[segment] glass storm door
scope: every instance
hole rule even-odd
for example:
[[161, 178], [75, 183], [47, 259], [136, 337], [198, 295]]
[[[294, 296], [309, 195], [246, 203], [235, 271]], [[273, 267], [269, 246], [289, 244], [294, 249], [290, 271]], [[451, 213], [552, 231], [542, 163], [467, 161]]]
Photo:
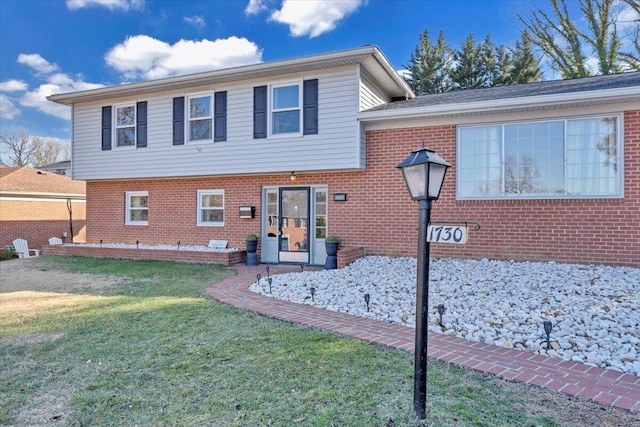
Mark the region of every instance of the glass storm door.
[[280, 204], [279, 209], [280, 215], [278, 239], [279, 257], [279, 262], [309, 263], [309, 213], [310, 209], [309, 202], [310, 189], [307, 187], [302, 188], [280, 188]]

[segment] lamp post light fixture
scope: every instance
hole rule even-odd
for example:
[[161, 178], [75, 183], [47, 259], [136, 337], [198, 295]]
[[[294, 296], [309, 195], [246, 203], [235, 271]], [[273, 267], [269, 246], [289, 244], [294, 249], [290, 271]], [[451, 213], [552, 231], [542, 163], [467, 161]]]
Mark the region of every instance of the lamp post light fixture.
[[434, 151], [424, 147], [412, 151], [410, 155], [397, 166], [402, 171], [405, 182], [413, 200], [418, 201], [419, 214], [416, 292], [416, 320], [414, 382], [414, 416], [419, 419], [424, 419], [426, 415], [427, 356], [428, 336], [428, 320], [429, 306], [428, 302], [429, 270], [429, 242], [427, 242], [427, 230], [430, 219], [431, 202], [439, 198], [447, 169], [452, 166]]

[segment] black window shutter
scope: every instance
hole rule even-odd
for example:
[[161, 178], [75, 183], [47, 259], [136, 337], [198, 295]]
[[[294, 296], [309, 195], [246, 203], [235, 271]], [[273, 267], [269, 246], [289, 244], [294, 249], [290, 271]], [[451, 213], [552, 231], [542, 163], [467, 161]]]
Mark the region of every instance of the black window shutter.
[[184, 127], [184, 101], [185, 103], [184, 97], [177, 97], [173, 99], [173, 145], [184, 145], [184, 136], [185, 132]]
[[318, 134], [318, 79], [313, 79], [311, 80], [305, 80], [303, 88], [303, 135]]
[[136, 146], [139, 148], [147, 146], [147, 102], [143, 101], [136, 104], [136, 117], [137, 121], [136, 126]]
[[214, 95], [214, 141], [226, 141], [226, 128], [227, 98], [227, 94], [226, 90], [221, 92], [216, 92]]
[[254, 87], [254, 139], [267, 137], [267, 86], [261, 86], [259, 87]]
[[112, 122], [112, 106], [107, 106], [102, 108], [102, 150], [111, 150], [112, 140], [111, 134]]

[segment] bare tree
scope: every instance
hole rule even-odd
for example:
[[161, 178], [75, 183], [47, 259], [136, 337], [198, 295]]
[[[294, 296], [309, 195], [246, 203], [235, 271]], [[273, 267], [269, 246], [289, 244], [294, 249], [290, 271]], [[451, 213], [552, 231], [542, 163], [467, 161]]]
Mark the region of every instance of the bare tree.
[[[610, 74], [622, 72], [627, 68], [637, 68], [640, 49], [637, 26], [635, 33], [635, 52], [622, 51], [622, 35], [633, 44], [633, 36], [622, 34], [619, 28], [620, 17], [623, 12], [639, 11], [638, 0], [576, 0], [583, 16], [576, 19], [571, 16], [565, 0], [549, 0], [553, 10], [552, 15], [537, 7], [530, 8], [530, 18], [517, 15], [520, 21], [531, 35], [531, 42], [543, 51], [551, 62], [551, 66], [565, 79], [588, 76], [592, 74], [588, 64], [593, 57], [597, 64], [596, 74]], [[574, 24], [583, 20], [587, 21], [588, 31], [583, 31]]]
[[40, 167], [64, 159], [70, 159], [69, 147], [57, 141], [51, 139], [34, 136], [30, 136], [27, 132], [21, 129], [13, 129], [0, 131], [0, 164], [15, 167], [29, 166], [36, 167]]
[[15, 167], [27, 166], [31, 161], [34, 149], [29, 135], [24, 130], [18, 129], [14, 129], [10, 130], [2, 130], [0, 133], [0, 145], [3, 152], [7, 153], [8, 161], [0, 157], [0, 163], [7, 166], [17, 166]]
[[31, 142], [33, 151], [32, 153], [30, 165], [37, 168], [58, 161], [60, 158], [61, 153], [64, 153], [64, 146], [59, 142], [49, 139], [38, 137], [37, 136], [32, 138]]

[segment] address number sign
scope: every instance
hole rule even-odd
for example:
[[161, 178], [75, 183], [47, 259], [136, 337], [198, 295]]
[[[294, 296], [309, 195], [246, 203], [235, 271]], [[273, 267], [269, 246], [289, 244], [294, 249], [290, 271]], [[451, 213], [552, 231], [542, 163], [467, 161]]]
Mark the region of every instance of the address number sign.
[[430, 242], [446, 243], [461, 244], [466, 244], [468, 237], [468, 228], [464, 226], [430, 225], [429, 224], [427, 231], [427, 241]]

